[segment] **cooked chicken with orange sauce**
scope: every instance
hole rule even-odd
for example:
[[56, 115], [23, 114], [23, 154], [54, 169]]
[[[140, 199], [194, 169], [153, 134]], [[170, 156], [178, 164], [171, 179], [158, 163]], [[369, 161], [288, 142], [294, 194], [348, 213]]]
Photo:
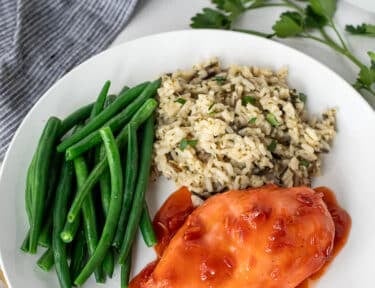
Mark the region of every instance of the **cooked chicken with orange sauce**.
[[236, 287], [267, 288], [294, 288], [305, 279], [320, 269], [326, 262], [332, 251], [335, 233], [334, 222], [322, 199], [323, 194], [306, 187], [282, 188], [272, 185], [268, 185], [261, 188], [237, 191], [230, 191], [211, 197], [189, 215], [185, 222], [172, 239], [153, 270], [133, 281], [130, 288], [232, 288]]

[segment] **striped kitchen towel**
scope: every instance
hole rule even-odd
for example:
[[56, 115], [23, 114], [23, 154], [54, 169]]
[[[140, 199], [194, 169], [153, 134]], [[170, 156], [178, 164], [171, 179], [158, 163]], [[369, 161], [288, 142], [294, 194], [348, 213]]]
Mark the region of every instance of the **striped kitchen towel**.
[[8, 144], [21, 121], [38, 99], [52, 84], [75, 66], [107, 47], [124, 27], [133, 11], [137, 0], [82, 0], [78, 1], [70, 0], [0, 0], [0, 162], [7, 148]]

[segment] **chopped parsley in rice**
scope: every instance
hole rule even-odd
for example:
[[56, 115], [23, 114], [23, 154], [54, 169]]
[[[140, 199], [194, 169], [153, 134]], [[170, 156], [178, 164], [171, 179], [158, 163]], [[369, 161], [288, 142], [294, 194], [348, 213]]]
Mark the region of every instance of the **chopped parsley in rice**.
[[163, 76], [161, 86], [158, 91], [159, 106], [157, 112], [156, 140], [154, 146], [154, 164], [157, 171], [177, 184], [186, 186], [192, 191], [203, 196], [229, 189], [243, 189], [247, 187], [258, 187], [268, 183], [273, 183], [287, 187], [311, 184], [311, 178], [319, 174], [321, 164], [320, 153], [328, 152], [335, 133], [336, 112], [333, 108], [325, 111], [320, 119], [308, 119], [305, 110], [306, 96], [289, 87], [287, 83], [287, 70], [274, 71], [257, 67], [232, 65], [228, 68], [222, 68], [216, 58], [192, 67], [189, 71], [179, 71]]

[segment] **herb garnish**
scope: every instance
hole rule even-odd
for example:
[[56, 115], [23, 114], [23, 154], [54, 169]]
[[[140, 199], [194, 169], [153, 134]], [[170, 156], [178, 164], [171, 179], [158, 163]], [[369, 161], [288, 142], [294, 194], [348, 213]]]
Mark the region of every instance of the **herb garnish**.
[[[216, 9], [208, 8], [204, 8], [202, 12], [196, 14], [191, 20], [191, 28], [208, 28], [229, 30], [252, 34], [268, 38], [283, 38], [294, 37], [307, 39], [316, 41], [331, 48], [345, 57], [353, 63], [359, 68], [358, 76], [356, 81], [353, 85], [358, 91], [362, 92], [366, 91], [375, 97], [375, 61], [369, 52], [370, 61], [370, 65], [363, 62], [353, 53], [340, 33], [337, 28], [333, 18], [336, 11], [336, 6], [337, 0], [305, 0], [301, 1], [291, 0], [211, 0], [212, 4], [216, 6]], [[290, 10], [282, 13], [272, 27], [272, 32], [270, 33], [248, 29], [239, 29], [233, 26], [241, 16], [247, 11], [268, 7], [285, 7]], [[358, 26], [346, 25], [346, 32], [353, 34], [375, 37], [375, 25], [364, 23]]]
[[266, 118], [266, 119], [272, 126], [277, 127], [280, 125], [280, 124], [276, 118], [276, 116], [275, 115], [271, 113], [267, 113]]
[[253, 117], [247, 122], [250, 124], [255, 124], [255, 123], [257, 119], [257, 117]]
[[207, 114], [212, 115], [216, 113], [216, 111], [214, 110], [211, 111], [211, 110], [214, 106], [216, 103], [213, 103], [209, 106], [208, 111], [209, 113]]
[[177, 98], [179, 99], [176, 100], [174, 101], [180, 104], [183, 105], [185, 104], [187, 100], [183, 98]]
[[244, 96], [242, 99], [242, 105], [246, 106], [249, 103], [253, 105], [255, 104], [256, 100], [253, 96]]
[[214, 76], [214, 79], [219, 85], [223, 85], [225, 83], [226, 79], [225, 77], [221, 76], [216, 76], [215, 78]]
[[299, 93], [299, 99], [304, 103], [306, 103], [307, 97], [307, 95], [303, 93]]
[[267, 148], [270, 152], [274, 152], [276, 148], [277, 144], [277, 141], [273, 139], [269, 145], [268, 144]]
[[182, 139], [179, 145], [180, 150], [182, 151], [186, 149], [188, 145], [189, 146], [194, 147], [197, 145], [198, 140], [192, 140]]
[[310, 164], [310, 162], [304, 159], [301, 159], [299, 162], [300, 165], [306, 167], [308, 167]]
[[375, 25], [368, 24], [364, 23], [363, 23], [360, 25], [355, 26], [351, 25], [346, 25], [345, 29], [348, 32], [355, 35], [361, 35], [375, 37]]

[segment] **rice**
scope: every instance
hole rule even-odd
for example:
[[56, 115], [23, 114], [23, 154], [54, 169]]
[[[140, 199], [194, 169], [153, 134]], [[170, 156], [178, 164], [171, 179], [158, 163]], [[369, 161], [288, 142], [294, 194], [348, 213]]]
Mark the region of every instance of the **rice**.
[[305, 108], [304, 95], [289, 87], [287, 83], [287, 70], [274, 71], [257, 67], [232, 65], [224, 70], [216, 58], [194, 66], [189, 71], [180, 71], [164, 75], [158, 93], [159, 104], [157, 114], [156, 140], [154, 146], [154, 164], [157, 171], [180, 186], [185, 185], [192, 191], [202, 196], [228, 189], [243, 189], [249, 187], [258, 187], [268, 183], [273, 183], [287, 187], [311, 184], [311, 177], [319, 175], [321, 166], [320, 153], [328, 152], [335, 133], [336, 112], [333, 108], [325, 111], [320, 119], [308, 119]]

